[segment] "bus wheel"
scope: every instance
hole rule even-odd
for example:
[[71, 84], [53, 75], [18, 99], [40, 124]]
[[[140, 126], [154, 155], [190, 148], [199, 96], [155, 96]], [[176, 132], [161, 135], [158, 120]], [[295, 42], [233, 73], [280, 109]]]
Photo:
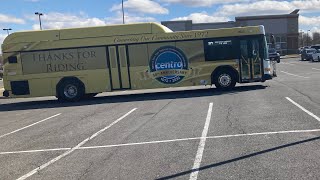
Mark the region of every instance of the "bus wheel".
[[83, 97], [84, 93], [84, 89], [83, 84], [78, 80], [72, 79], [68, 79], [60, 83], [58, 87], [58, 99], [64, 101], [68, 101], [73, 102], [78, 101]]
[[216, 74], [214, 82], [216, 87], [221, 90], [230, 90], [235, 87], [236, 82], [235, 77], [233, 73], [229, 71], [221, 71]]

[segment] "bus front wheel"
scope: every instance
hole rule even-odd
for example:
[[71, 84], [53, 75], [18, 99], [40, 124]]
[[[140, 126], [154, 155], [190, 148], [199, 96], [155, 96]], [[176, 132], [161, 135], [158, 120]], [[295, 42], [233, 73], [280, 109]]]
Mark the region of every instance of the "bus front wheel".
[[235, 87], [236, 83], [236, 81], [235, 77], [233, 73], [229, 71], [219, 71], [214, 78], [214, 82], [216, 87], [221, 90], [230, 90]]
[[84, 95], [84, 89], [83, 84], [78, 80], [72, 79], [68, 79], [63, 81], [59, 84], [59, 85], [57, 89], [58, 93], [58, 99], [64, 101], [68, 101], [72, 102], [79, 101]]

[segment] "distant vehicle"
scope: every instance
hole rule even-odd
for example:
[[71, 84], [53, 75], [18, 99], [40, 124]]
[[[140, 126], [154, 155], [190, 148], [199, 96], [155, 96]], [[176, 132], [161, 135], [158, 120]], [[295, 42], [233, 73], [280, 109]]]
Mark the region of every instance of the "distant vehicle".
[[318, 49], [316, 50], [320, 49], [320, 44], [316, 44], [318, 45], [313, 45], [309, 48], [314, 49]]
[[317, 49], [312, 55], [312, 59], [313, 63], [315, 61], [320, 61], [320, 49]]
[[276, 63], [280, 63], [280, 54], [275, 50], [277, 49], [271, 48], [268, 50], [269, 55], [269, 59], [272, 60], [274, 60], [278, 62]]
[[312, 54], [317, 50], [315, 49], [304, 49], [301, 54], [301, 61], [308, 60], [312, 60]]

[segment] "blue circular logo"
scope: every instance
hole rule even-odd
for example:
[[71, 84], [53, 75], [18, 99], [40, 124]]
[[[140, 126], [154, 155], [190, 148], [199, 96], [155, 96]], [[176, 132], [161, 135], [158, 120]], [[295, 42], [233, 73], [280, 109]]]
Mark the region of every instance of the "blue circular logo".
[[156, 79], [160, 82], [166, 84], [174, 84], [180, 82], [185, 76], [187, 72], [188, 68], [188, 62], [186, 57], [183, 52], [179, 49], [175, 47], [171, 46], [167, 46], [159, 48], [155, 51], [151, 57], [150, 64], [150, 71], [154, 78]]

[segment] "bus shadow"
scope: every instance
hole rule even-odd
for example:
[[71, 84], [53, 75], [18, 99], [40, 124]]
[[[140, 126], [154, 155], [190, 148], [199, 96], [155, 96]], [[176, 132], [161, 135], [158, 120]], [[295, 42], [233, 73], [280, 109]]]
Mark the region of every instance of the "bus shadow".
[[220, 91], [215, 88], [203, 89], [198, 89], [161, 92], [154, 92], [135, 94], [129, 94], [109, 96], [101, 96], [90, 99], [77, 102], [61, 102], [57, 100], [30, 101], [26, 102], [17, 102], [4, 104], [0, 104], [0, 111], [10, 111], [27, 110], [35, 109], [58, 108], [63, 107], [82, 106], [100, 104], [107, 104], [127, 102], [151, 101], [155, 100], [174, 99], [179, 99], [201, 97], [206, 97], [219, 95], [224, 94], [237, 94], [241, 92], [251, 91], [258, 90], [263, 90], [268, 86], [260, 85], [251, 85], [249, 86], [242, 86], [236, 87], [231, 91]]
[[[319, 140], [320, 138], [320, 136], [319, 136], [317, 137], [316, 137], [304, 140], [294, 142], [271, 148], [256, 152], [242, 156], [227, 160], [216, 163], [211, 164], [200, 167], [198, 170], [199, 171], [207, 170], [208, 169], [213, 168], [231, 163], [232, 163], [257, 156], [261, 155], [282, 149], [287, 148], [298, 145], [310, 142]], [[192, 169], [190, 170], [185, 171], [178, 173], [156, 179], [159, 180], [163, 180], [174, 179], [185, 175], [190, 174], [196, 170]]]

